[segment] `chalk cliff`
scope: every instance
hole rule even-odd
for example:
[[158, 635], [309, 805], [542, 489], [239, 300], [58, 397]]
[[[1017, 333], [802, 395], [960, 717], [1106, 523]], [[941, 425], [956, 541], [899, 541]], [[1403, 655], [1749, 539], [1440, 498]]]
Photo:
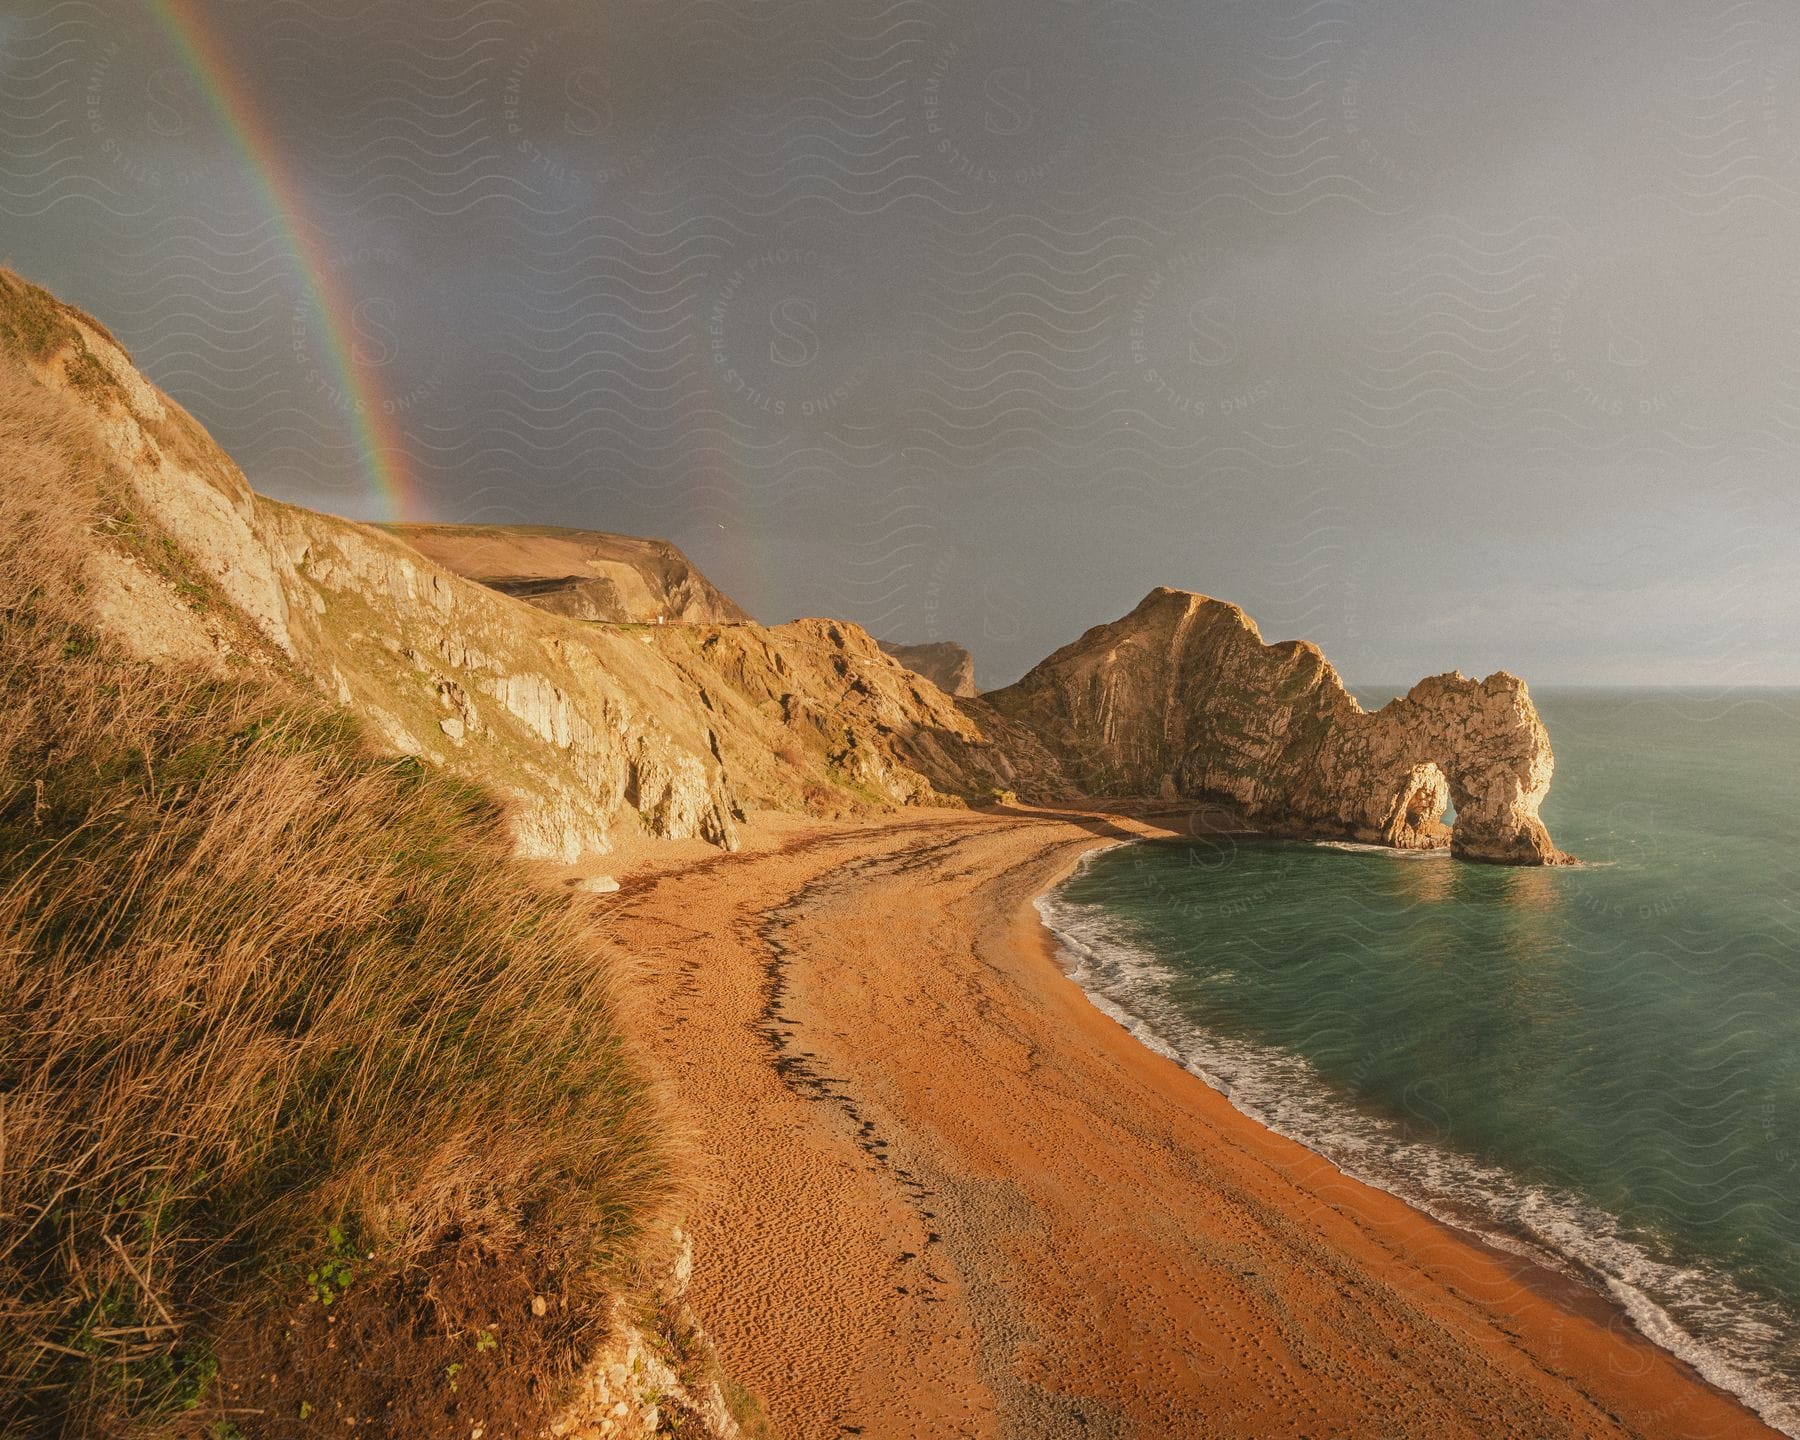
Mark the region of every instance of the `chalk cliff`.
[[707, 579], [682, 551], [667, 541], [608, 533], [544, 526], [444, 525], [407, 524], [384, 527], [440, 567], [545, 610], [583, 620], [628, 623], [727, 624], [748, 622], [751, 617]]
[[947, 695], [960, 698], [972, 698], [978, 694], [974, 678], [973, 656], [962, 645], [946, 641], [911, 644], [897, 644], [883, 641], [880, 648], [911, 671], [928, 679]]
[[671, 545], [584, 532], [488, 527], [370, 527], [261, 498], [202, 428], [144, 379], [98, 322], [0, 273], [0, 338], [43, 382], [74, 395], [97, 419], [118, 513], [87, 577], [97, 618], [140, 655], [215, 666], [280, 665], [296, 669], [359, 715], [390, 748], [465, 776], [503, 798], [519, 854], [568, 861], [609, 850], [620, 828], [735, 847], [737, 823], [749, 807], [845, 816], [896, 805], [957, 804], [1015, 790], [1029, 798], [1190, 797], [1232, 802], [1254, 823], [1284, 834], [1345, 837], [1408, 848], [1445, 844], [1467, 859], [1543, 865], [1563, 860], [1537, 816], [1554, 768], [1548, 738], [1522, 680], [1436, 675], [1382, 710], [1366, 715], [1315, 646], [1294, 640], [1269, 647], [1237, 606], [1160, 588], [1124, 619], [1092, 630], [1004, 690], [971, 698], [967, 652], [946, 644], [885, 649], [853, 623], [808, 618], [769, 628], [752, 623]]
[[[502, 799], [519, 855], [570, 862], [610, 850], [618, 833], [702, 839], [732, 849], [747, 806], [846, 816], [899, 804], [955, 804], [1009, 783], [1008, 758], [951, 699], [883, 653], [867, 633], [847, 622], [808, 620], [758, 627], [664, 542], [627, 542], [592, 533], [366, 526], [256, 496], [238, 467], [180, 407], [149, 383], [99, 322], [0, 271], [0, 349], [94, 417], [114, 513], [87, 577], [97, 620], [143, 658], [204, 664], [228, 674], [263, 665], [294, 669], [357, 714], [389, 748], [466, 777]], [[409, 538], [483, 577], [590, 569], [630, 616], [687, 614], [693, 623], [588, 622], [543, 608], [435, 562]]]
[[[1124, 619], [1091, 630], [1012, 685], [977, 702], [1038, 737], [1057, 765], [1042, 775], [1021, 764], [1024, 793], [1069, 782], [1094, 795], [1218, 799], [1239, 807], [1250, 821], [1278, 833], [1351, 839], [1405, 848], [1449, 845], [1462, 858], [1516, 864], [1557, 864], [1564, 860], [1537, 814], [1554, 772], [1550, 742], [1523, 680], [1501, 671], [1479, 682], [1454, 673], [1423, 679], [1404, 697], [1371, 714], [1362, 709], [1316, 646], [1295, 640], [1266, 646], [1250, 617], [1234, 605], [1188, 592], [1158, 588]], [[1448, 803], [1455, 804], [1455, 827], [1442, 823]]]

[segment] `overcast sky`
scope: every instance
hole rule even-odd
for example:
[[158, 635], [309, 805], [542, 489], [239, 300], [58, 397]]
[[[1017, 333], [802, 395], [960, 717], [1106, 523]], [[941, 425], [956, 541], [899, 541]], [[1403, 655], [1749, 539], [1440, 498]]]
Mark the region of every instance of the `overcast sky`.
[[[555, 523], [669, 536], [761, 620], [841, 614], [892, 640], [960, 639], [992, 686], [1164, 583], [1242, 603], [1272, 638], [1315, 638], [1353, 681], [1510, 667], [1537, 683], [1800, 683], [1800, 11], [1791, 1], [1525, 0], [1521, 3], [1171, 0], [785, 0], [477, 0], [199, 0], [199, 11], [279, 153], [284, 187], [353, 311], [357, 361], [400, 437], [430, 519]], [[0, 0], [0, 255], [108, 322], [152, 376], [205, 422], [266, 494], [365, 518], [381, 515], [286, 227], [145, 2]]]

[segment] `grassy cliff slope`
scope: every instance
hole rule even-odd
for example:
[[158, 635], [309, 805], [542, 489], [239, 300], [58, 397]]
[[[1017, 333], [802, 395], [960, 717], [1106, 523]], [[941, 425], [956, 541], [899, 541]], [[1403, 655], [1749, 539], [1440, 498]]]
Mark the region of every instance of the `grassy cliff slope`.
[[193, 423], [171, 408], [125, 424], [147, 401], [94, 352], [111, 340], [39, 291], [0, 275], [0, 1433], [27, 1435], [284, 1435], [362, 1415], [392, 1433], [468, 1433], [471, 1415], [505, 1416], [488, 1434], [526, 1433], [615, 1322], [624, 1274], [679, 1183], [664, 1116], [631, 1062], [616, 992], [617, 963], [570, 902], [531, 890], [500, 858], [512, 842], [490, 794], [389, 747], [316, 691], [294, 645], [279, 645], [254, 574], [204, 563], [205, 526], [179, 539], [155, 519], [130, 445], [178, 457], [230, 507], [230, 481]]

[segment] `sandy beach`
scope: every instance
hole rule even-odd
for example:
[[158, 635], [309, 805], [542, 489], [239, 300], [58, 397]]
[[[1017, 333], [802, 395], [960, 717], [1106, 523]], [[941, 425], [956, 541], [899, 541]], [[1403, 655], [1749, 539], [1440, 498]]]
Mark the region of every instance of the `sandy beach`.
[[694, 1206], [694, 1304], [730, 1371], [756, 1392], [785, 1437], [834, 1437], [1768, 1436], [1775, 1432], [1640, 1335], [1596, 1294], [1453, 1231], [1250, 1121], [1194, 1076], [1139, 1045], [1064, 976], [1031, 902], [1093, 847], [1160, 831], [1158, 824], [1101, 813], [920, 811], [853, 826], [757, 815], [737, 856], [686, 846], [645, 847], [610, 858], [623, 890], [599, 902], [620, 945], [636, 955], [655, 1059], [700, 1148], [705, 1190]]

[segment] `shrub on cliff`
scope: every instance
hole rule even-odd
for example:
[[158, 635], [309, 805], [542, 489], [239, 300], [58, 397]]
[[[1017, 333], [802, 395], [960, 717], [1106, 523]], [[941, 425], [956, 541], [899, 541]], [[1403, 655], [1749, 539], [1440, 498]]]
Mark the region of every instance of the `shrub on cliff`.
[[443, 1256], [495, 1255], [555, 1301], [541, 1342], [573, 1357], [640, 1229], [669, 1196], [671, 1170], [657, 1111], [624, 1053], [612, 978], [602, 950], [568, 903], [532, 891], [506, 866], [487, 800], [408, 763], [374, 757], [349, 721], [267, 669], [235, 679], [133, 662], [85, 624], [82, 575], [98, 529], [139, 525], [113, 509], [82, 410], [0, 357], [0, 1433], [113, 1435], [217, 1399], [219, 1355], [277, 1317], [388, 1283], [420, 1294]]

